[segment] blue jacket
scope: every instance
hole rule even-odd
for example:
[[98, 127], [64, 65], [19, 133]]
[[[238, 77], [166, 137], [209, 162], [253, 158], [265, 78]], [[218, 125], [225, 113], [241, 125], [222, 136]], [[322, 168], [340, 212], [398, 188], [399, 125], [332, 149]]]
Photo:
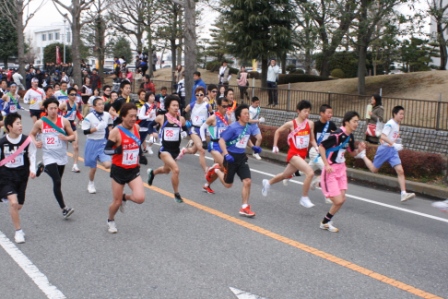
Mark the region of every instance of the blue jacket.
[[192, 92], [192, 96], [190, 101], [190, 105], [191, 104], [195, 103], [196, 100], [195, 91], [197, 87], [202, 86], [206, 91], [206, 85], [204, 81], [200, 78], [200, 79], [194, 81], [194, 84]]

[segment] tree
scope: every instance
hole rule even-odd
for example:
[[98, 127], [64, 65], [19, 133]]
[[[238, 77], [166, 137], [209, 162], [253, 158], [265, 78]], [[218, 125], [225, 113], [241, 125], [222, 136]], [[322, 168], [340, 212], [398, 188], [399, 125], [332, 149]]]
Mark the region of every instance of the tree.
[[120, 57], [124, 56], [124, 58], [128, 64], [131, 62], [133, 57], [131, 48], [128, 40], [125, 37], [119, 36], [115, 42], [115, 45], [113, 49], [113, 56], [116, 57]]
[[448, 58], [447, 47], [447, 39], [445, 33], [448, 27], [448, 2], [441, 0], [427, 0], [428, 7], [428, 13], [433, 19], [436, 25], [436, 39], [439, 45], [440, 57], [440, 63], [439, 70], [446, 70], [446, 66]]
[[[61, 57], [65, 56], [64, 55], [64, 45], [61, 43], [54, 43], [49, 45], [48, 45], [44, 48], [43, 52], [43, 63], [45, 66], [45, 63], [50, 62], [56, 63], [56, 47], [59, 47], [59, 49]], [[66, 62], [72, 62], [72, 54], [71, 47], [66, 45], [65, 48], [65, 52]]]
[[[75, 83], [82, 86], [81, 71], [81, 63], [80, 50], [81, 40], [80, 35], [82, 26], [86, 23], [81, 21], [81, 13], [89, 8], [93, 1], [94, 0], [72, 0], [70, 6], [64, 4], [59, 0], [53, 0], [54, 5], [59, 12], [69, 23], [71, 27], [72, 36], [73, 74], [73, 78]], [[62, 13], [60, 9], [63, 9], [69, 13]]]
[[261, 61], [262, 65], [262, 86], [266, 86], [268, 59], [272, 57], [278, 57], [282, 58], [288, 51], [292, 50], [291, 35], [292, 10], [288, 0], [249, 0], [245, 1], [235, 0], [223, 0], [221, 6], [223, 9], [223, 16], [229, 23], [229, 27], [226, 33], [228, 44], [229, 52], [237, 57], [241, 59], [257, 59]]
[[5, 68], [7, 67], [8, 61], [9, 58], [17, 55], [17, 33], [15, 29], [8, 20], [4, 19], [0, 19], [0, 32], [3, 32], [0, 35], [0, 60], [4, 62]]
[[213, 39], [209, 42], [209, 46], [206, 51], [206, 55], [214, 58], [218, 61], [222, 62], [224, 59], [224, 54], [228, 53], [227, 46], [226, 33], [225, 31], [228, 25], [226, 20], [223, 15], [220, 15], [210, 29], [210, 37]]
[[432, 61], [431, 57], [434, 57], [438, 55], [438, 44], [430, 44], [428, 40], [414, 37], [404, 40], [402, 43], [401, 50], [402, 60], [406, 67], [406, 70], [410, 72], [421, 71], [426, 71], [430, 69], [430, 62]]

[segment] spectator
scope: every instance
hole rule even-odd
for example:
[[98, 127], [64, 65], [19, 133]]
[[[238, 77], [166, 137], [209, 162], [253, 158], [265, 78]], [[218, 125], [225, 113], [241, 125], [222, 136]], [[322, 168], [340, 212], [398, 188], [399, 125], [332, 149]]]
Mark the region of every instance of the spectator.
[[240, 70], [238, 74], [237, 81], [238, 87], [240, 91], [240, 99], [243, 104], [244, 100], [244, 94], [246, 97], [248, 102], [249, 100], [249, 96], [247, 92], [248, 86], [249, 86], [248, 75], [244, 66], [241, 66]]
[[379, 94], [374, 94], [371, 98], [372, 111], [369, 111], [369, 114], [370, 118], [369, 118], [367, 123], [366, 140], [367, 142], [375, 144], [379, 144], [379, 137], [376, 136], [376, 126], [378, 121], [383, 122], [384, 122], [384, 109], [382, 105], [382, 98]]
[[181, 112], [182, 114], [186, 106], [185, 97], [185, 77], [184, 79], [185, 72], [183, 71], [179, 77], [180, 79], [177, 84], [177, 88], [176, 92], [178, 95], [180, 99], [180, 106]]
[[195, 93], [196, 89], [197, 88], [201, 86], [202, 87], [206, 90], [206, 86], [205, 82], [201, 79], [201, 73], [198, 71], [197, 71], [193, 73], [194, 83], [194, 85], [192, 91], [192, 96], [190, 101], [190, 105], [191, 104], [195, 103], [196, 99]]
[[268, 106], [272, 106], [274, 107], [279, 104], [278, 103], [278, 93], [277, 89], [278, 89], [277, 85], [278, 75], [280, 72], [280, 68], [276, 65], [276, 61], [275, 59], [271, 59], [270, 64], [268, 68], [267, 75], [267, 84], [269, 95], [269, 101]]
[[219, 70], [218, 80], [219, 84], [219, 85], [223, 85], [228, 86], [229, 84], [229, 80], [231, 76], [230, 77], [227, 61], [223, 60], [222, 65]]
[[92, 75], [90, 77], [93, 90], [94, 89], [99, 88], [97, 89], [101, 89], [101, 79], [96, 68], [95, 67], [92, 71]]
[[140, 89], [143, 89], [148, 92], [150, 91], [154, 93], [154, 95], [156, 90], [155, 85], [151, 80], [149, 75], [145, 75], [143, 78], [143, 81], [140, 86]]

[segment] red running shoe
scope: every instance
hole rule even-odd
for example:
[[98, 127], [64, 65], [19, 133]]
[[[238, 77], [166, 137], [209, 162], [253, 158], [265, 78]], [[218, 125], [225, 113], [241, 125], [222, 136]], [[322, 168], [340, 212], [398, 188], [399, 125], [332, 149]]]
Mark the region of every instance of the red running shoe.
[[209, 187], [211, 186], [203, 186], [203, 191], [209, 194], [215, 194], [215, 191], [214, 190]]
[[215, 163], [212, 167], [209, 168], [205, 176], [206, 181], [209, 183], [216, 179], [217, 175], [215, 172], [215, 169], [220, 169], [220, 167], [219, 163]]
[[243, 209], [243, 208], [240, 209], [239, 214], [246, 217], [251, 218], [255, 216], [256, 215], [255, 212], [251, 211], [250, 206], [249, 204], [247, 207]]

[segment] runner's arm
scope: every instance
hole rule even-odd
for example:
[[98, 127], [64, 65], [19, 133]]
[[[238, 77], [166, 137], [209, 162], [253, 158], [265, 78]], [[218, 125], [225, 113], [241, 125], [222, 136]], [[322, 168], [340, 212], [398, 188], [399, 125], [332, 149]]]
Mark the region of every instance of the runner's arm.
[[35, 176], [36, 170], [36, 155], [37, 149], [35, 144], [33, 143], [35, 142], [30, 142], [30, 144], [28, 146], [28, 157], [30, 162], [30, 166], [29, 168], [31, 177]]
[[313, 148], [315, 148], [318, 153], [319, 151], [318, 146], [315, 138], [314, 129], [314, 124], [313, 122], [309, 122], [310, 130], [310, 144], [311, 144]]
[[71, 125], [69, 121], [67, 119], [63, 118], [64, 130], [66, 131], [67, 135], [68, 136], [62, 135], [64, 134], [59, 134], [59, 138], [66, 141], [74, 141], [76, 137], [71, 127]]
[[274, 138], [273, 147], [277, 147], [279, 137], [282, 132], [287, 131], [291, 131], [291, 127], [293, 127], [292, 122], [293, 121], [288, 121], [280, 127], [275, 131]]
[[29, 135], [32, 139], [33, 143], [35, 144], [37, 148], [41, 148], [42, 146], [42, 141], [37, 141], [36, 138], [37, 134], [41, 132], [42, 124], [42, 120], [37, 120], [34, 125]]
[[[110, 133], [109, 135], [109, 139], [107, 140], [106, 145], [104, 149], [104, 153], [107, 155], [109, 155], [120, 154], [122, 151], [121, 140], [119, 136], [118, 130], [120, 130], [118, 128], [114, 128]], [[120, 142], [120, 145], [115, 148], [113, 148], [113, 147]]]

